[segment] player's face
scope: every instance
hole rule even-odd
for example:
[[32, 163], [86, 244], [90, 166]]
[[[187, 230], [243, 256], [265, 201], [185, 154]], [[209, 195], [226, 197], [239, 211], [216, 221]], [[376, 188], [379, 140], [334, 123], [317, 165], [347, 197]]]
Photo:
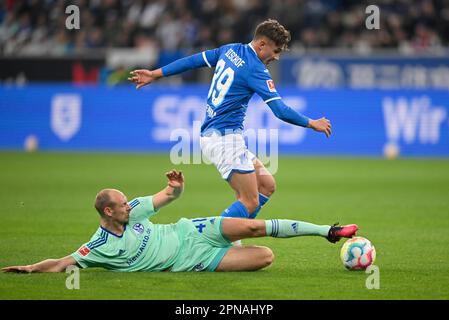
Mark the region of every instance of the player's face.
[[278, 61], [282, 52], [282, 48], [276, 45], [274, 41], [267, 39], [261, 43], [260, 50], [260, 58], [265, 65], [269, 65], [274, 60]]
[[128, 204], [126, 196], [123, 193], [119, 192], [114, 192], [113, 199], [114, 197], [114, 206], [112, 207], [113, 211], [112, 215], [113, 219], [120, 223], [124, 224], [128, 223], [131, 209], [130, 205]]

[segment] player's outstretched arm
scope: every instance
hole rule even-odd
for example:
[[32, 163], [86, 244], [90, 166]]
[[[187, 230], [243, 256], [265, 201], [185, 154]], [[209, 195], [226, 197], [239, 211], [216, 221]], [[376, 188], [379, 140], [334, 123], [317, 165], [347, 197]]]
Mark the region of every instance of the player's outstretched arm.
[[177, 60], [161, 68], [152, 71], [143, 69], [131, 71], [131, 76], [127, 79], [137, 84], [136, 89], [138, 89], [160, 78], [178, 74], [189, 70], [203, 67], [207, 66], [211, 67], [216, 64], [212, 64], [207, 60], [205, 52], [204, 52], [185, 57]]
[[276, 117], [288, 123], [304, 127], [311, 128], [316, 131], [325, 133], [328, 138], [331, 134], [331, 124], [329, 120], [324, 117], [317, 120], [313, 120], [299, 113], [288, 106], [279, 98], [269, 102], [268, 105], [273, 112]]
[[76, 260], [70, 255], [63, 258], [57, 259], [47, 259], [37, 263], [31, 265], [21, 266], [13, 266], [7, 267], [0, 269], [4, 272], [23, 273], [53, 272], [61, 272], [65, 271], [68, 266], [72, 265], [76, 265]]
[[166, 177], [168, 178], [168, 185], [162, 190], [153, 196], [153, 204], [155, 211], [162, 207], [167, 205], [179, 197], [180, 197], [184, 189], [184, 177], [181, 171], [173, 170], [166, 173]]

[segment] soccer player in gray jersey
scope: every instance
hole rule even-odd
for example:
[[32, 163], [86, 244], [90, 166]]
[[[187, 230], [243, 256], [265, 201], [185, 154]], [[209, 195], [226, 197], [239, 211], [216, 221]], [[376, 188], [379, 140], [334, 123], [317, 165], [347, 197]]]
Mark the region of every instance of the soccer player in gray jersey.
[[84, 243], [78, 250], [67, 256], [59, 259], [48, 259], [31, 265], [4, 267], [2, 271], [23, 273], [42, 272], [63, 272], [68, 266], [77, 265], [83, 268], [99, 267], [115, 271], [129, 272], [140, 271], [169, 271], [173, 272], [190, 271], [249, 271], [258, 270], [268, 266], [273, 262], [274, 256], [271, 249], [261, 246], [233, 246], [232, 242], [242, 239], [269, 236], [279, 238], [284, 238], [311, 235], [321, 236], [334, 243], [343, 238], [353, 237], [359, 227], [355, 225], [340, 226], [318, 225], [300, 221], [275, 219], [269, 220], [230, 218], [219, 216], [192, 219], [182, 218], [174, 224], [154, 224], [148, 219], [157, 213], [160, 209], [179, 197], [183, 193], [184, 179], [182, 173], [174, 170], [167, 173], [168, 181], [167, 187], [152, 196], [138, 197], [128, 202], [126, 197], [121, 191], [114, 189], [104, 189], [97, 194], [94, 205], [100, 216], [100, 226], [88, 242]]

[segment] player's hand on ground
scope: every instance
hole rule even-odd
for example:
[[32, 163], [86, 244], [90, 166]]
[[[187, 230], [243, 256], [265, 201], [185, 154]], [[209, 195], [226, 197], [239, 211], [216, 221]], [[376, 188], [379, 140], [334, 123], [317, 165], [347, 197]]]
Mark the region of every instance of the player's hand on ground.
[[129, 80], [136, 84], [137, 84], [136, 89], [139, 89], [144, 86], [151, 83], [157, 79], [153, 73], [154, 72], [149, 70], [143, 69], [137, 69], [139, 70], [134, 70], [130, 72], [130, 76], [131, 75], [128, 79]]
[[182, 171], [172, 170], [166, 173], [166, 177], [168, 178], [168, 185], [171, 187], [175, 188], [179, 188], [183, 187], [184, 183], [184, 177]]
[[13, 266], [2, 268], [2, 272], [20, 273], [31, 273], [32, 271], [32, 267], [29, 265], [26, 266]]
[[309, 123], [309, 127], [316, 131], [325, 133], [328, 138], [331, 134], [331, 129], [332, 127], [330, 121], [324, 117], [317, 120], [310, 120]]

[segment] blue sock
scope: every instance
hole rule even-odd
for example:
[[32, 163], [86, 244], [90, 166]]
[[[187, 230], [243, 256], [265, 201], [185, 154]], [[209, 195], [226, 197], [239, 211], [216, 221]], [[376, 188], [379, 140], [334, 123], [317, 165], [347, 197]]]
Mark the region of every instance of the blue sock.
[[248, 218], [249, 214], [249, 213], [246, 208], [240, 201], [236, 201], [228, 208], [223, 211], [221, 215], [223, 217], [243, 218]]
[[269, 199], [270, 198], [260, 193], [259, 194], [259, 205], [257, 209], [251, 214], [249, 216], [250, 219], [255, 219], [257, 216], [262, 207], [267, 203]]

